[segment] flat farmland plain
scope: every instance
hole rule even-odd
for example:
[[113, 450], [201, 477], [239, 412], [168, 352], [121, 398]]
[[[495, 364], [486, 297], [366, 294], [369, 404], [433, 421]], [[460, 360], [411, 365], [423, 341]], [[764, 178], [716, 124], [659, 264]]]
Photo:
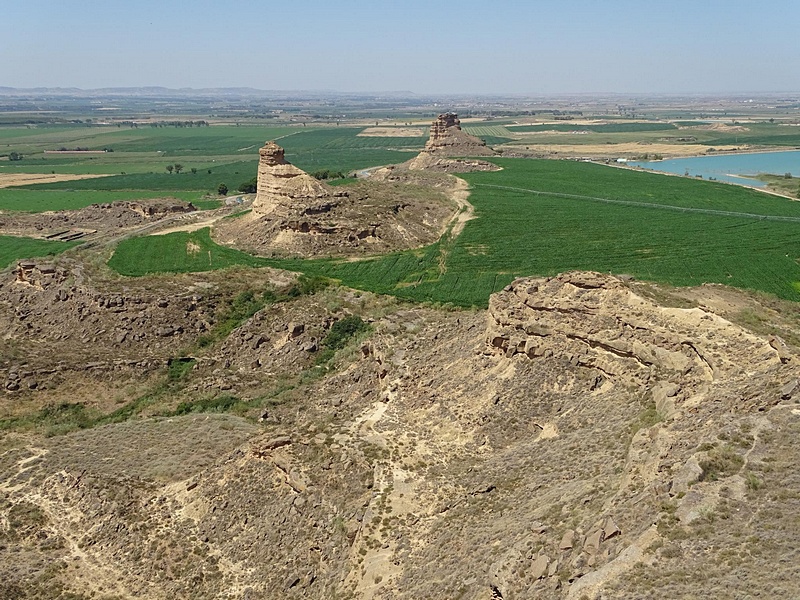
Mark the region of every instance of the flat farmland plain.
[[[167, 125], [155, 127], [144, 124], [137, 127], [98, 125], [62, 125], [27, 127], [0, 127], [0, 174], [102, 174], [108, 177], [21, 186], [0, 193], [0, 210], [59, 210], [77, 208], [96, 202], [110, 202], [121, 197], [121, 192], [135, 198], [173, 196], [196, 201], [203, 197], [213, 197], [223, 182], [233, 194], [240, 185], [256, 176], [259, 149], [267, 140], [276, 140], [286, 149], [287, 159], [307, 171], [327, 170], [344, 173], [375, 166], [402, 162], [414, 156], [424, 145], [427, 136], [372, 137], [359, 135], [365, 127], [223, 125], [180, 127]], [[168, 172], [167, 166], [182, 165], [182, 173]], [[23, 156], [21, 160], [7, 160], [12, 152]], [[44, 191], [61, 193], [59, 201], [54, 194], [38, 195]], [[86, 192], [83, 196], [72, 192]]]
[[[517, 159], [496, 159], [503, 171], [463, 175], [472, 187], [470, 202], [475, 206], [476, 216], [455, 239], [444, 238], [436, 244], [417, 250], [351, 262], [335, 260], [265, 260], [265, 264], [337, 279], [347, 285], [416, 300], [485, 306], [489, 295], [520, 275], [550, 275], [576, 268], [631, 275], [638, 278], [682, 286], [717, 283], [767, 292], [783, 298], [800, 302], [800, 203], [736, 186], [632, 171], [579, 162]], [[114, 259], [129, 264], [144, 264], [140, 255], [149, 238], [120, 243]], [[163, 236], [158, 244], [174, 244], [176, 248], [161, 247], [160, 254], [178, 253], [187, 241], [177, 236]], [[147, 272], [179, 270], [174, 266], [162, 265]]]

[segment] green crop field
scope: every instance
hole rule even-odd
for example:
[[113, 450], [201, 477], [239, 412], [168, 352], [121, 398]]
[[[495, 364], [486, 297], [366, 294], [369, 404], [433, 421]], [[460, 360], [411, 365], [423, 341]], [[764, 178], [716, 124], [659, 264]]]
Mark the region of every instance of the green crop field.
[[691, 132], [708, 145], [740, 145], [744, 144], [800, 147], [800, 128], [796, 126], [765, 122], [763, 123], [742, 123], [742, 130], [736, 131], [726, 131], [691, 129], [684, 130], [685, 133]]
[[509, 137], [510, 133], [506, 126], [500, 125], [474, 125], [471, 124], [467, 125], [463, 125], [462, 129], [473, 135], [479, 136]]
[[[466, 305], [485, 305], [489, 295], [520, 275], [549, 275], [568, 270], [581, 269], [630, 274], [642, 279], [686, 285], [716, 282], [770, 293], [800, 302], [800, 203], [735, 186], [619, 169], [578, 162], [513, 159], [497, 159], [503, 171], [464, 175], [473, 188], [470, 198], [477, 216], [452, 243], [443, 241], [423, 249], [355, 262], [328, 260], [267, 261], [218, 247], [203, 237], [203, 252], [211, 252], [211, 258], [186, 260], [186, 234], [130, 240], [120, 244], [110, 265], [123, 274], [220, 268], [233, 263], [253, 266], [265, 264], [336, 278], [351, 286], [408, 298]], [[214, 252], [231, 252], [218, 260]]]
[[739, 124], [735, 130], [714, 129], [706, 128], [710, 124], [693, 121], [685, 121], [674, 123], [657, 122], [645, 123], [615, 123], [591, 125], [584, 125], [567, 122], [563, 123], [513, 126], [507, 126], [508, 131], [522, 140], [522, 144], [585, 144], [637, 142], [670, 142], [678, 144], [697, 143], [712, 146], [763, 146], [800, 147], [800, 129], [793, 125], [767, 122], [745, 123]]
[[[180, 192], [193, 192], [188, 199], [214, 193], [223, 182], [233, 194], [241, 184], [256, 176], [259, 149], [266, 141], [275, 139], [285, 148], [287, 159], [306, 171], [327, 170], [346, 173], [370, 167], [403, 162], [411, 158], [423, 147], [427, 137], [379, 137], [359, 136], [365, 127], [313, 126], [309, 127], [287, 126], [282, 127], [221, 125], [197, 127], [103, 126], [73, 126], [0, 127], [0, 155], [18, 152], [24, 159], [16, 161], [0, 160], [0, 173], [109, 174], [103, 178], [25, 186], [17, 190], [106, 192], [91, 195], [91, 202], [75, 203], [73, 195], [65, 205], [41, 196], [36, 202], [30, 195], [23, 204], [18, 194], [8, 194], [5, 203], [0, 193], [0, 210], [26, 206], [25, 210], [46, 210], [74, 207], [117, 199], [119, 192], [137, 192], [135, 197], [176, 195]], [[51, 153], [61, 148], [111, 149], [102, 153]], [[177, 163], [184, 166], [181, 174], [167, 172], [166, 167]]]
[[104, 190], [108, 191], [139, 190], [170, 192], [186, 191], [207, 192], [215, 191], [220, 183], [226, 183], [233, 192], [240, 183], [253, 178], [257, 172], [257, 158], [249, 160], [218, 165], [204, 165], [195, 173], [185, 171], [179, 174], [168, 173], [164, 168], [157, 172], [117, 175], [106, 177], [54, 183], [28, 185], [18, 189], [43, 190]]
[[265, 266], [269, 261], [235, 250], [217, 245], [209, 237], [208, 228], [193, 232], [178, 232], [168, 235], [143, 237], [126, 240], [119, 245], [109, 262], [109, 266], [124, 275], [138, 276], [150, 273], [173, 272], [197, 272], [227, 268], [236, 265], [255, 267]]
[[326, 169], [345, 172], [376, 166], [403, 162], [411, 158], [423, 148], [427, 137], [371, 137], [357, 135], [365, 128], [336, 127], [298, 133], [277, 142], [284, 147], [288, 161], [309, 172]]
[[10, 236], [0, 236], [0, 268], [4, 268], [19, 259], [40, 257], [57, 255], [78, 244], [80, 242], [61, 242]]

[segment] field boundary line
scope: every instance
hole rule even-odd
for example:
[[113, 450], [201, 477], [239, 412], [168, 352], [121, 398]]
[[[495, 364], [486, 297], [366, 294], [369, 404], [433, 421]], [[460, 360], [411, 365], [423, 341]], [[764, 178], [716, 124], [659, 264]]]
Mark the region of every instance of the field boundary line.
[[606, 198], [563, 193], [559, 192], [550, 192], [516, 187], [491, 184], [482, 184], [474, 183], [473, 187], [485, 187], [530, 193], [536, 195], [565, 198], [569, 199], [584, 200], [607, 203], [682, 212], [690, 212], [722, 216], [730, 216], [762, 220], [792, 222], [800, 223], [800, 217], [769, 215], [712, 209], [708, 209], [693, 207], [684, 207], [672, 205], [638, 201]]

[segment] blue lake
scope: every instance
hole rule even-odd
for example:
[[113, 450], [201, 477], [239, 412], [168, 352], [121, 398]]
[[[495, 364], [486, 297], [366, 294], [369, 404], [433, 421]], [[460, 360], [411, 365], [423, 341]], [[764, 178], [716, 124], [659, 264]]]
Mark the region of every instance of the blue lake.
[[692, 176], [701, 175], [705, 180], [712, 179], [756, 187], [766, 187], [766, 183], [755, 179], [745, 178], [764, 173], [780, 175], [790, 173], [795, 177], [800, 177], [800, 150], [787, 151], [718, 155], [686, 158], [670, 159], [659, 161], [629, 161], [628, 165], [669, 173]]

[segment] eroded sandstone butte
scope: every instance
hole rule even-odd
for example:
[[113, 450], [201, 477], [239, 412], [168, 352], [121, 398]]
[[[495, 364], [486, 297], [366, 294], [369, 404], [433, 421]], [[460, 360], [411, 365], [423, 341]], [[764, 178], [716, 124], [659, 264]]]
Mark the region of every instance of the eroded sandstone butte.
[[294, 165], [286, 161], [284, 149], [271, 140], [259, 150], [257, 195], [253, 205], [253, 212], [259, 215], [268, 215], [276, 211], [288, 216], [296, 207], [306, 211], [319, 201], [336, 195], [330, 188]]
[[493, 156], [497, 154], [481, 139], [462, 130], [460, 122], [456, 113], [448, 112], [439, 115], [431, 126], [429, 139], [419, 155], [405, 164], [410, 170], [427, 170], [451, 172], [466, 172], [480, 170], [496, 170], [497, 166], [471, 157]]
[[449, 218], [453, 218], [455, 203], [446, 196], [458, 186], [458, 182], [435, 173], [423, 181], [404, 182], [360, 181], [345, 188], [328, 186], [286, 160], [284, 150], [273, 141], [261, 148], [258, 170], [257, 194], [250, 213], [236, 219], [221, 220], [214, 226], [214, 237], [219, 241], [261, 255], [297, 255], [307, 257], [326, 255], [355, 255], [413, 248], [434, 242], [441, 234]]

